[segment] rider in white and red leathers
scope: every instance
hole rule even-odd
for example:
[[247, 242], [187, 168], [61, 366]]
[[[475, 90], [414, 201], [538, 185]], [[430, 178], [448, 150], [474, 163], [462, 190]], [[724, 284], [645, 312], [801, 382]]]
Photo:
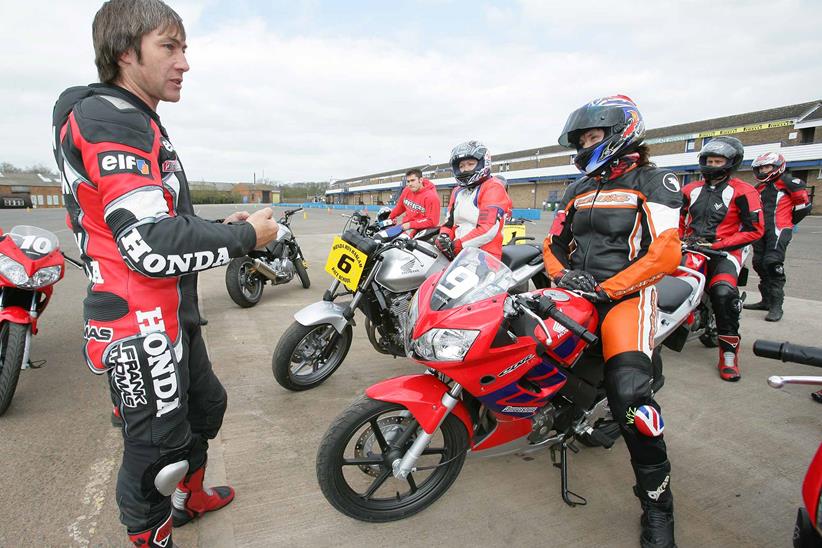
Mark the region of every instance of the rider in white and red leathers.
[[[447, 211], [446, 218], [436, 242], [438, 248], [448, 256], [454, 256], [466, 247], [478, 247], [498, 258], [502, 256], [502, 247], [504, 219], [512, 213], [512, 202], [502, 182], [491, 175], [491, 158], [487, 148], [481, 142], [469, 141], [459, 145], [452, 150], [450, 163], [458, 184], [452, 192]], [[460, 169], [460, 163], [466, 160], [477, 162], [473, 168], [465, 170]]]

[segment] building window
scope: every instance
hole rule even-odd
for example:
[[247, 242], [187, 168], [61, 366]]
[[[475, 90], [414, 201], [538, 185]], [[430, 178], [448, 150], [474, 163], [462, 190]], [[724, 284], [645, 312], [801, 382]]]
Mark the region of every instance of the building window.
[[713, 139], [713, 137], [704, 137], [702, 141], [702, 147], [703, 147]]
[[808, 128], [804, 128], [800, 129], [800, 136], [799, 134], [801, 144], [809, 144], [814, 142], [814, 137], [815, 129], [813, 126]]
[[44, 205], [44, 199], [43, 195], [36, 195], [37, 201], [37, 205]]
[[691, 152], [695, 151], [695, 146], [696, 140], [694, 139], [687, 139], [685, 143], [685, 152]]

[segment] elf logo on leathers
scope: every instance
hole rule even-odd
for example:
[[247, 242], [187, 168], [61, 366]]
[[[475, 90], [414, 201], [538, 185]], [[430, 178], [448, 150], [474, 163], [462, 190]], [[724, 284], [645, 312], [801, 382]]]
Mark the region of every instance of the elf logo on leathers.
[[193, 253], [162, 255], [154, 252], [153, 248], [142, 238], [137, 228], [134, 228], [120, 238], [119, 242], [130, 260], [143, 272], [149, 275], [173, 276], [206, 269], [227, 264], [230, 258], [226, 247], [221, 247], [215, 252], [209, 250], [199, 251]]
[[147, 159], [126, 151], [108, 151], [98, 154], [98, 164], [100, 176], [104, 176], [118, 174], [132, 174], [144, 177], [151, 178], [151, 162]]

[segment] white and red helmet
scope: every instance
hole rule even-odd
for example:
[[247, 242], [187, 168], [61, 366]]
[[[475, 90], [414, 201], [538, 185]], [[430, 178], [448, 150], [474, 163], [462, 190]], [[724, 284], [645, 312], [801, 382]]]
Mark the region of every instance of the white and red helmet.
[[[784, 158], [780, 153], [772, 152], [768, 152], [757, 157], [752, 163], [752, 169], [757, 180], [763, 182], [773, 181], [780, 177], [786, 170], [786, 162]], [[775, 168], [767, 173], [762, 173], [760, 167], [770, 165]]]

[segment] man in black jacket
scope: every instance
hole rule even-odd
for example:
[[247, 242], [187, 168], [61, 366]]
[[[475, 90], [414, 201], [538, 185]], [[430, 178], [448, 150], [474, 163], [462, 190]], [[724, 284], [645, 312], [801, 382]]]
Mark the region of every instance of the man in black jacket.
[[229, 503], [235, 495], [231, 487], [203, 487], [208, 443], [220, 429], [227, 403], [226, 392], [212, 370], [200, 329], [196, 272], [221, 265], [273, 240], [278, 229], [269, 207], [252, 214], [236, 213], [221, 224], [197, 218], [192, 207], [185, 171], [156, 110], [160, 101], [178, 102], [187, 66], [185, 32], [180, 16], [159, 0], [110, 0], [97, 12], [93, 25], [93, 39], [100, 84], [70, 88], [61, 95], [54, 108], [55, 157], [63, 177], [63, 189], [69, 224], [77, 242], [91, 283], [84, 304], [84, 357], [92, 372], [108, 375], [112, 398], [123, 421], [124, 455], [117, 482], [117, 501], [131, 541], [137, 546], [171, 546], [171, 529]]

